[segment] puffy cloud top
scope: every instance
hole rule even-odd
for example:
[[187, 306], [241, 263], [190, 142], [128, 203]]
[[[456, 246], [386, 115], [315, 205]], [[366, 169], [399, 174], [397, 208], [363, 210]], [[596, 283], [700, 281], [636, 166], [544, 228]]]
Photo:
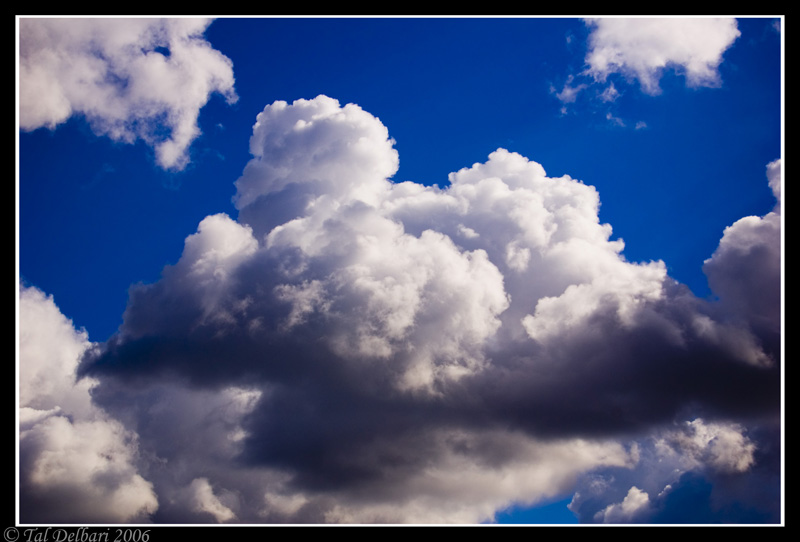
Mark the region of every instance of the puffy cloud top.
[[255, 202], [261, 196], [277, 193], [292, 184], [316, 184], [315, 193], [349, 194], [363, 186], [375, 184], [392, 176], [398, 168], [398, 157], [387, 129], [380, 121], [354, 104], [340, 105], [338, 101], [324, 95], [312, 100], [299, 99], [290, 105], [282, 100], [268, 106], [258, 115], [250, 141], [250, 151], [254, 158], [246, 166], [243, 176], [236, 182], [237, 192], [234, 202], [240, 210]]
[[710, 286], [722, 299], [733, 315], [746, 320], [762, 334], [773, 337], [772, 342], [780, 335], [781, 317], [782, 238], [781, 215], [781, 160], [776, 160], [767, 165], [767, 176], [770, 187], [777, 200], [774, 209], [763, 217], [755, 216], [743, 217], [725, 229], [719, 245], [712, 257], [705, 261], [703, 269], [708, 277]]

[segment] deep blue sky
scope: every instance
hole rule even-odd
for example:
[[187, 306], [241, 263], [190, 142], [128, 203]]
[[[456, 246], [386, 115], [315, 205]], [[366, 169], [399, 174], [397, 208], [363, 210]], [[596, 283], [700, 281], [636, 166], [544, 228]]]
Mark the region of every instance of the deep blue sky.
[[[602, 204], [600, 216], [626, 244], [624, 253], [630, 261], [664, 260], [671, 276], [702, 297], [710, 294], [701, 267], [719, 243], [724, 228], [743, 216], [766, 214], [775, 203], [764, 176], [766, 164], [781, 156], [781, 42], [771, 19], [740, 19], [741, 35], [726, 52], [719, 70], [722, 83], [718, 88], [687, 88], [683, 75], [666, 70], [657, 97], [642, 93], [637, 83], [617, 79], [618, 99], [612, 103], [578, 99], [564, 115], [552, 89], [561, 90], [569, 75], [582, 71], [589, 30], [580, 19], [525, 18], [387, 19], [222, 19], [215, 21], [205, 34], [211, 45], [232, 60], [238, 101], [232, 106], [216, 95], [200, 112], [201, 137], [191, 146], [191, 164], [182, 172], [165, 172], [155, 165], [151, 149], [140, 143], [130, 145], [95, 136], [79, 116], [52, 130], [44, 128], [19, 134], [19, 272], [22, 279], [54, 296], [61, 310], [96, 341], [106, 340], [120, 325], [130, 284], [157, 281], [163, 266], [177, 262], [185, 239], [206, 215], [223, 212], [236, 216], [233, 185], [249, 158], [248, 142], [256, 115], [270, 102], [328, 95], [344, 103], [353, 102], [380, 119], [396, 142], [401, 164], [394, 180], [445, 185], [449, 173], [482, 161], [500, 146], [541, 163], [550, 177], [568, 175], [598, 188]], [[508, 515], [508, 521], [539, 521], [542, 516]], [[625, 123], [623, 127], [608, 121], [608, 112]], [[570, 518], [559, 512], [554, 522]]]

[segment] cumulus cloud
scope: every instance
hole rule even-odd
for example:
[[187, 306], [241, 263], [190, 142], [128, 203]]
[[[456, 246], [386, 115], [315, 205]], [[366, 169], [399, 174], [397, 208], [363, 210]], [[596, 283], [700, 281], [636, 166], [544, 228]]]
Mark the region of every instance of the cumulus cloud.
[[620, 127], [631, 125], [638, 130], [646, 125], [641, 121], [629, 123], [608, 109], [624, 95], [620, 88], [636, 83], [644, 94], [655, 96], [661, 93], [660, 80], [670, 70], [684, 77], [688, 87], [719, 87], [723, 83], [719, 70], [725, 53], [741, 35], [735, 18], [615, 18], [584, 18], [588, 31], [584, 68], [578, 73], [568, 75], [561, 91], [551, 88], [551, 93], [561, 102], [561, 114], [567, 113], [568, 107], [574, 107], [580, 98], [586, 97], [583, 101], [595, 101], [594, 109], [599, 107], [605, 111], [605, 117], [610, 125]]
[[19, 124], [21, 129], [54, 128], [74, 116], [84, 117], [96, 133], [128, 144], [140, 139], [155, 149], [156, 161], [163, 168], [181, 170], [189, 162], [189, 146], [201, 134], [197, 122], [199, 111], [214, 93], [222, 94], [230, 103], [236, 100], [231, 61], [202, 38], [211, 21], [206, 19], [92, 18], [19, 18]]
[[763, 217], [754, 216], [744, 217], [725, 229], [723, 236], [715, 252], [704, 264], [703, 269], [707, 276], [711, 287], [719, 296], [731, 315], [746, 321], [762, 335], [776, 337], [780, 334], [781, 316], [782, 239], [781, 194], [782, 179], [780, 159], [767, 164], [767, 174], [769, 185], [777, 201], [774, 209]]
[[717, 86], [721, 83], [718, 69], [724, 53], [740, 35], [735, 19], [727, 18], [600, 18], [585, 20], [591, 31], [588, 40], [588, 51], [586, 57], [587, 71], [595, 80], [605, 82], [610, 73], [618, 73], [638, 81], [643, 91], [648, 94], [660, 93], [659, 81], [664, 69], [674, 69], [685, 76], [688, 86]]
[[193, 505], [193, 511], [203, 513], [210, 514], [218, 522], [223, 522], [231, 520], [235, 518], [235, 514], [217, 498], [207, 478], [196, 478], [192, 482], [187, 490], [189, 494], [189, 498]]
[[[570, 508], [582, 522], [605, 523], [774, 523], [780, 522], [778, 501], [780, 479], [776, 465], [779, 455], [771, 443], [774, 436], [765, 439], [764, 429], [749, 431], [739, 424], [730, 422], [709, 422], [699, 418], [665, 428], [634, 444], [636, 463], [631, 467], [599, 469], [582, 477], [579, 481]], [[756, 437], [764, 443], [757, 446]], [[774, 425], [765, 432], [775, 431]]]
[[83, 523], [104, 522], [123, 523], [147, 520], [159, 505], [151, 483], [138, 474], [135, 464], [138, 453], [137, 436], [93, 403], [89, 393], [97, 383], [90, 379], [76, 380], [76, 369], [81, 355], [90, 345], [86, 333], [74, 329], [71, 322], [62, 315], [52, 300], [36, 288], [22, 286], [20, 292], [19, 324], [20, 328], [19, 358], [20, 368], [19, 416], [20, 484], [20, 520], [25, 523]]
[[[541, 164], [501, 148], [485, 160], [452, 173], [443, 187], [391, 181], [399, 160], [385, 125], [360, 107], [323, 97], [272, 104], [259, 114], [250, 143], [252, 158], [235, 184], [238, 217], [219, 214], [206, 217], [186, 240], [182, 256], [155, 283], [134, 285], [119, 332], [102, 345], [85, 342], [70, 355], [82, 355], [79, 385], [93, 385], [91, 410], [101, 408], [138, 440], [138, 452], [125, 460], [158, 494], [158, 509], [141, 504], [155, 522], [282, 522], [419, 523], [491, 521], [495, 513], [516, 503], [530, 504], [580, 491], [572, 506], [582, 519], [637, 519], [646, 511], [662, 511], [659, 493], [683, 479], [648, 479], [649, 458], [661, 458], [689, 475], [743, 478], [770, 465], [757, 455], [770, 447], [751, 426], [774, 418], [779, 409], [780, 366], [773, 339], [744, 318], [726, 318], [722, 299], [741, 295], [732, 288], [715, 304], [695, 298], [688, 289], [670, 279], [662, 262], [629, 262], [623, 255], [624, 245], [598, 217], [600, 198], [595, 188], [569, 176], [549, 177]], [[41, 417], [55, 405], [37, 405]]]
[[[779, 523], [780, 441], [777, 418], [773, 416], [750, 422], [751, 428], [733, 421], [707, 421], [697, 418], [654, 433], [648, 440], [636, 442], [636, 466], [629, 470], [605, 469], [582, 478], [570, 507], [582, 521], [612, 523]], [[717, 298], [713, 305], [713, 314], [691, 317], [692, 327], [706, 340], [737, 353], [750, 364], [770, 366], [780, 359], [782, 293], [781, 160], [766, 165], [768, 184], [777, 201], [773, 210], [762, 217], [744, 217], [725, 229], [718, 248], [702, 267]], [[723, 331], [717, 322], [736, 322], [737, 332]], [[629, 491], [619, 500], [627, 486]]]
[[602, 520], [603, 523], [628, 523], [636, 516], [642, 513], [648, 509], [650, 505], [649, 494], [634, 486], [632, 486], [622, 502], [611, 504], [595, 515], [595, 519]]

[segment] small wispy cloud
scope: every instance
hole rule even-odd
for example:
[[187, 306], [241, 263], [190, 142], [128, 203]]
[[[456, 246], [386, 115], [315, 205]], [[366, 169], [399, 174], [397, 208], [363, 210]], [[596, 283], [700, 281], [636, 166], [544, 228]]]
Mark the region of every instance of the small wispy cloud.
[[600, 100], [604, 102], [613, 102], [618, 98], [620, 94], [613, 83], [614, 82], [610, 82], [609, 84], [599, 95]]
[[624, 121], [620, 118], [613, 115], [611, 112], [607, 112], [606, 115], [606, 120], [607, 120], [613, 125], [620, 127], [625, 127], [626, 125]]

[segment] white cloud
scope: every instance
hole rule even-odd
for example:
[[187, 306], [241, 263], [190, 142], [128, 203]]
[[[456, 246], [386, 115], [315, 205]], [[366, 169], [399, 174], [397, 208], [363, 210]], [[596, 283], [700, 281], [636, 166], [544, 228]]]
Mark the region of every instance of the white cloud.
[[193, 510], [200, 513], [206, 513], [212, 515], [217, 522], [225, 522], [235, 519], [235, 514], [217, 498], [207, 478], [195, 478], [187, 489], [192, 505]]
[[659, 82], [664, 69], [674, 69], [685, 75], [688, 86], [717, 86], [721, 83], [718, 69], [724, 53], [740, 35], [735, 19], [709, 18], [602, 18], [585, 20], [591, 31], [588, 42], [589, 49], [586, 56], [587, 72], [597, 81], [604, 82], [611, 73], [619, 73], [627, 77], [637, 79], [645, 93], [656, 94], [660, 93]]
[[182, 18], [170, 19], [130, 18], [120, 19], [94, 18], [19, 18], [19, 121], [21, 130], [34, 130], [43, 126], [52, 129], [73, 116], [83, 116], [98, 134], [128, 143], [141, 139], [154, 148], [158, 165], [167, 169], [182, 169], [189, 161], [188, 147], [200, 134], [197, 122], [199, 111], [214, 93], [221, 93], [229, 102], [236, 101], [231, 60], [212, 48], [202, 37], [211, 20]]
[[749, 469], [754, 463], [755, 444], [743, 433], [743, 428], [736, 424], [712, 423], [706, 423], [699, 418], [686, 423], [681, 429], [666, 435], [665, 439], [682, 455], [684, 464], [686, 469], [696, 468], [702, 466], [724, 472], [743, 472]]
[[629, 523], [636, 515], [645, 512], [650, 504], [649, 494], [634, 486], [632, 486], [622, 502], [610, 505], [596, 514], [595, 520], [604, 523]]
[[782, 188], [781, 160], [776, 160], [767, 164], [767, 176], [769, 185], [774, 195], [778, 202], [778, 209], [779, 211], [782, 199], [782, 193], [781, 186]]
[[[743, 426], [736, 423], [707, 421], [698, 418], [654, 431], [646, 438], [631, 444], [631, 456], [637, 460], [619, 468], [601, 469], [580, 479], [570, 508], [583, 521], [610, 523], [678, 523], [744, 521], [748, 514], [764, 506], [763, 498], [775, 499], [775, 495], [757, 488], [762, 485], [774, 487], [777, 477], [774, 473], [764, 476], [772, 460], [766, 452], [759, 455], [762, 466], [756, 458], [760, 451]], [[730, 497], [713, 489], [713, 480], [722, 480], [721, 487], [738, 486], [739, 500], [732, 505], [733, 515], [727, 517]], [[767, 517], [776, 518], [773, 509]]]
[[254, 158], [246, 166], [242, 176], [235, 183], [237, 190], [234, 200], [237, 208], [241, 211], [254, 204], [263, 196], [279, 194], [293, 188], [332, 198], [355, 197], [370, 204], [376, 196], [375, 191], [382, 191], [386, 180], [396, 172], [399, 162], [387, 129], [380, 121], [354, 104], [340, 105], [338, 101], [324, 95], [312, 100], [298, 99], [290, 105], [282, 100], [268, 106], [258, 115], [250, 141], [250, 151]]
[[91, 416], [94, 412], [89, 393], [93, 383], [89, 381], [74, 382], [75, 369], [82, 354], [91, 344], [85, 331], [76, 331], [69, 320], [62, 316], [51, 298], [35, 288], [21, 286], [20, 291], [20, 357], [24, 362], [24, 370], [20, 374], [19, 390], [20, 406], [24, 409], [43, 411], [59, 409], [85, 417]]
[[557, 92], [555, 88], [551, 88], [551, 91], [563, 104], [574, 103], [577, 99], [578, 94], [583, 90], [588, 87], [588, 84], [582, 83], [571, 86], [574, 80], [574, 75], [569, 75], [561, 91]]
[[620, 94], [613, 83], [614, 82], [609, 82], [609, 84], [603, 91], [599, 96], [602, 101], [607, 102], [613, 102], [618, 98]]
[[781, 319], [782, 233], [781, 200], [782, 186], [781, 160], [776, 160], [767, 165], [768, 183], [777, 201], [773, 210], [762, 217], [754, 216], [743, 217], [725, 229], [718, 247], [712, 256], [704, 262], [703, 269], [709, 280], [709, 284], [731, 315], [746, 321], [759, 332], [774, 335], [780, 334]]
[[590, 282], [570, 285], [560, 296], [544, 297], [538, 300], [534, 313], [525, 317], [522, 322], [528, 334], [537, 341], [560, 340], [566, 333], [590, 319], [606, 307], [611, 308], [617, 315], [623, 325], [631, 326], [635, 325], [638, 314], [637, 308], [644, 304], [662, 299], [663, 294], [662, 285], [667, 276], [664, 264], [660, 262], [643, 265], [635, 265], [619, 260], [615, 263], [612, 259], [609, 263], [619, 269], [598, 276]]
[[[602, 104], [613, 104], [622, 97], [621, 85], [637, 82], [642, 91], [649, 95], [661, 94], [660, 82], [665, 71], [672, 70], [684, 76], [688, 87], [719, 87], [722, 82], [719, 70], [724, 54], [741, 35], [735, 18], [688, 18], [672, 17], [650, 18], [620, 18], [608, 17], [583, 19], [590, 32], [587, 41], [587, 51], [584, 58], [585, 68], [577, 74], [569, 74], [561, 91], [551, 87], [550, 91], [561, 103], [561, 115], [566, 114], [568, 106], [580, 106], [578, 97], [589, 96], [585, 100], [597, 100]], [[647, 126], [644, 122], [628, 122], [606, 110], [606, 119], [614, 125], [622, 127], [632, 125], [637, 130]]]
[[159, 506], [152, 485], [137, 472], [137, 436], [92, 403], [89, 392], [96, 382], [87, 379], [76, 382], [76, 369], [81, 354], [91, 346], [85, 333], [75, 331], [70, 321], [63, 317], [51, 298], [34, 288], [20, 287], [20, 340], [19, 353], [20, 375], [20, 483], [21, 521], [26, 522], [76, 522], [80, 523], [103, 522], [124, 523], [146, 520]]

